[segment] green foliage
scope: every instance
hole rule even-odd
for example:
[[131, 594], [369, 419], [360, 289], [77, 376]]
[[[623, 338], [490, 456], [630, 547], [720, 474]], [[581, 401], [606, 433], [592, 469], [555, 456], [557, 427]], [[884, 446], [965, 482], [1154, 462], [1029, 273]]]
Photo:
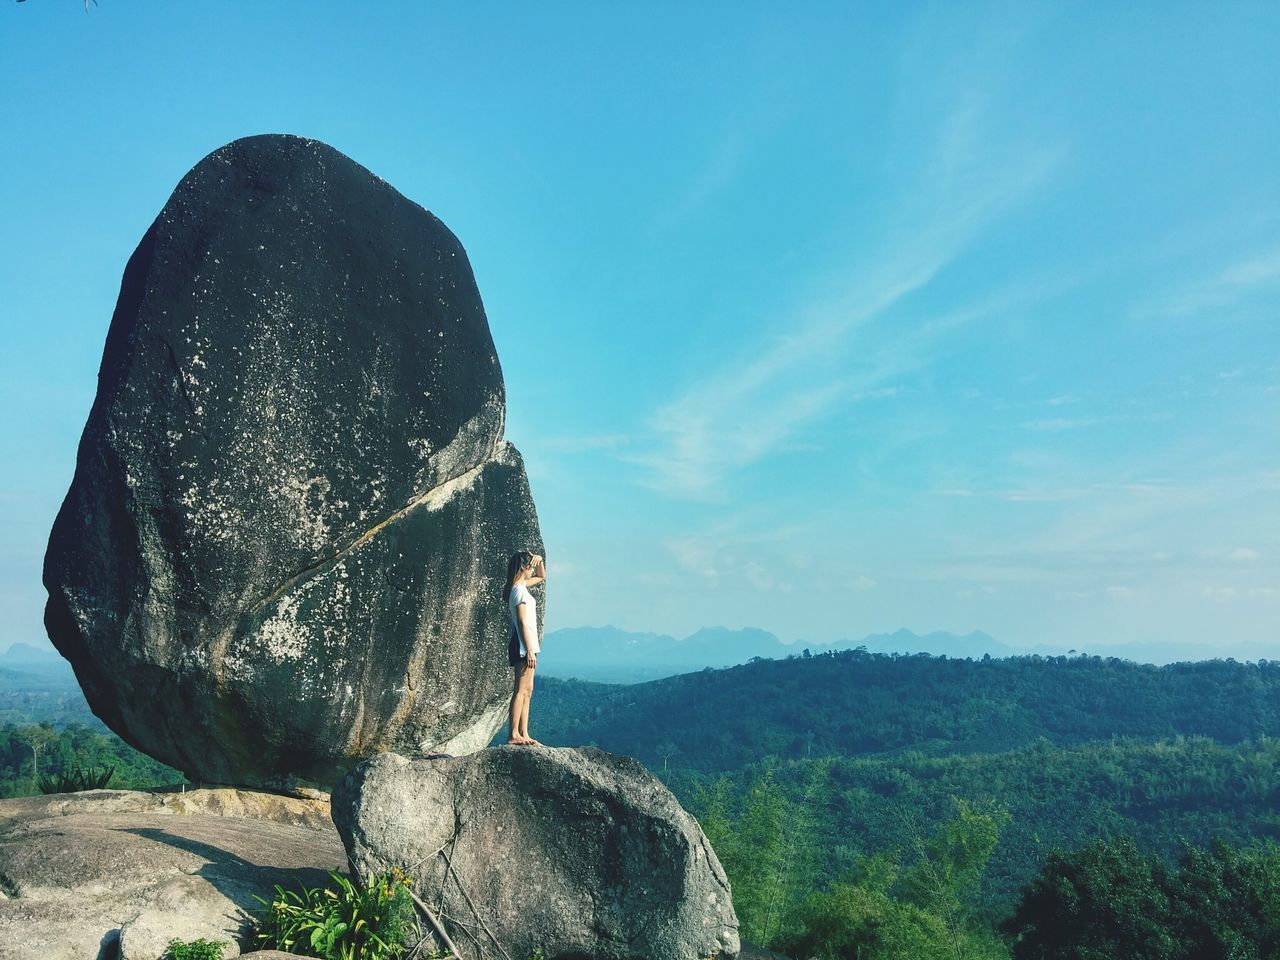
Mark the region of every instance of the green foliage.
[[1069, 746], [1121, 736], [1147, 739], [1204, 736], [1226, 744], [1280, 733], [1280, 660], [1241, 664], [1231, 659], [1153, 666], [1113, 658], [1025, 656], [974, 660], [929, 656], [876, 654], [855, 650], [755, 662], [724, 670], [708, 670], [635, 685], [614, 685], [540, 678], [537, 720], [539, 739], [553, 745], [596, 744], [609, 751], [638, 757], [652, 769], [685, 768], [708, 775], [734, 771], [768, 755], [795, 761], [825, 756], [886, 756], [915, 751], [927, 756], [1001, 752], [1025, 748], [1043, 740], [1052, 745]]
[[205, 939], [199, 939], [189, 942], [175, 939], [170, 942], [168, 950], [165, 955], [165, 960], [222, 960], [226, 944], [222, 942]]
[[1000, 828], [1008, 814], [994, 809], [980, 811], [958, 798], [954, 803], [954, 816], [926, 836], [911, 828], [912, 841], [905, 850], [895, 849], [861, 859], [845, 876], [795, 906], [774, 946], [799, 956], [836, 960], [852, 957], [875, 960], [909, 957], [918, 960], [991, 960], [1007, 957], [1007, 951], [997, 937], [978, 920], [972, 907], [977, 883], [996, 845]]
[[413, 903], [408, 890], [410, 881], [403, 871], [397, 869], [357, 884], [335, 872], [329, 872], [333, 886], [287, 890], [277, 884], [273, 900], [255, 897], [263, 906], [255, 914], [254, 942], [257, 949], [274, 949], [330, 960], [383, 960], [401, 957], [406, 949], [404, 941], [416, 928]]
[[118, 789], [133, 789], [175, 784], [184, 780], [180, 773], [130, 747], [117, 737], [79, 724], [72, 724], [60, 729], [46, 723], [35, 725], [0, 725], [0, 798], [38, 794], [45, 783], [60, 790], [93, 788], [78, 786], [77, 770], [87, 775], [104, 770], [112, 771], [111, 785]]
[[884, 891], [849, 882], [836, 882], [825, 890], [812, 894], [797, 911], [794, 920], [796, 929], [775, 945], [798, 956], [834, 960], [855, 957], [861, 960], [962, 960], [984, 960], [1007, 957], [1007, 953], [995, 938], [982, 932], [961, 931], [958, 935], [949, 930], [942, 918], [908, 902], [893, 898]]
[[[941, 921], [957, 956], [962, 953], [958, 946], [967, 939], [976, 927], [974, 906], [981, 878], [996, 847], [1000, 830], [1010, 819], [1008, 813], [989, 804], [985, 810], [978, 811], [966, 800], [953, 797], [954, 815], [932, 834], [923, 837], [912, 825], [908, 827], [914, 860], [903, 872], [898, 883], [902, 898]], [[965, 949], [965, 956], [980, 955]]]
[[836, 881], [820, 889], [815, 857], [828, 839], [816, 831], [813, 810], [829, 798], [831, 763], [805, 764], [797, 795], [791, 797], [779, 781], [780, 767], [766, 761], [740, 789], [726, 777], [699, 790], [695, 806], [704, 829], [728, 875], [743, 938], [807, 958], [938, 958], [981, 960], [1008, 956], [997, 937], [981, 923], [973, 908], [978, 885], [1009, 815], [989, 804], [979, 807], [959, 798], [952, 800], [952, 816], [926, 835], [908, 823], [903, 845], [871, 855], [856, 855], [853, 866]]
[[1015, 912], [1003, 926], [1012, 939], [1014, 960], [1099, 960], [1122, 956], [1134, 960], [1197, 960], [1216, 957], [1225, 960], [1268, 960], [1280, 955], [1280, 846], [1271, 841], [1240, 849], [1216, 840], [1209, 849], [1186, 846], [1178, 869], [1171, 869], [1160, 857], [1143, 854], [1129, 837], [1099, 838], [1072, 852], [1052, 851], [1039, 875], [1026, 887]]
[[[1205, 738], [1182, 738], [1154, 743], [1124, 739], [1060, 748], [1044, 743], [1005, 753], [937, 758], [913, 752], [887, 758], [828, 758], [822, 762], [788, 761], [757, 765], [722, 777], [672, 776], [671, 786], [677, 797], [702, 816], [708, 811], [704, 799], [721, 780], [722, 808], [732, 818], [767, 765], [774, 785], [810, 821], [810, 841], [801, 844], [809, 858], [797, 881], [812, 884], [844, 876], [859, 859], [889, 849], [916, 849], [915, 824], [940, 824], [954, 815], [953, 796], [967, 801], [977, 812], [993, 801], [1009, 813], [987, 868], [975, 882], [978, 912], [990, 923], [1009, 913], [1023, 886], [1039, 872], [1049, 848], [1074, 849], [1100, 835], [1131, 835], [1140, 849], [1174, 861], [1180, 853], [1180, 837], [1195, 846], [1207, 846], [1215, 835], [1234, 845], [1280, 834], [1280, 739], [1270, 737], [1229, 747]], [[814, 789], [813, 771], [820, 767], [825, 771]], [[717, 853], [722, 848], [708, 829]]]
[[114, 768], [97, 769], [92, 767], [82, 768], [77, 766], [70, 771], [41, 777], [39, 785], [42, 794], [52, 794], [78, 792], [105, 788], [114, 774]]
[[696, 805], [701, 811], [701, 824], [731, 881], [742, 937], [756, 943], [771, 943], [781, 930], [784, 915], [791, 908], [799, 891], [810, 888], [813, 858], [814, 830], [808, 807], [821, 785], [826, 768], [814, 764], [809, 771], [809, 780], [797, 803], [789, 799], [775, 780], [774, 766], [766, 764], [746, 787], [744, 797], [730, 797], [731, 783], [726, 777], [700, 792]]

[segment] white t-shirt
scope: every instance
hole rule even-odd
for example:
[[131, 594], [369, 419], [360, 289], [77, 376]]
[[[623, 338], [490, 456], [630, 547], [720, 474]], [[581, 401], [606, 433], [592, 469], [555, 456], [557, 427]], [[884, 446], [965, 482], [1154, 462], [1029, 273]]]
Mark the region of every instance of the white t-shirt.
[[[509, 599], [509, 607], [512, 623], [520, 638], [520, 651], [522, 656], [527, 656], [531, 653], [535, 656], [539, 653], [540, 645], [536, 633], [536, 600], [529, 590], [522, 583], [518, 583], [512, 587]], [[535, 627], [532, 635], [529, 639], [531, 649], [526, 649], [525, 638], [519, 624], [519, 615], [518, 607], [522, 602], [529, 605], [529, 612]]]

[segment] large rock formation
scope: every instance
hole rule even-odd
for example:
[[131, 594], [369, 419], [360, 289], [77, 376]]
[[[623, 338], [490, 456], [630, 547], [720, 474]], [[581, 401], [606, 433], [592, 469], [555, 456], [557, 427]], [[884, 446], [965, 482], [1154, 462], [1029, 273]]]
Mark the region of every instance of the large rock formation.
[[387, 753], [358, 765], [333, 791], [332, 813], [355, 873], [366, 876], [394, 866], [409, 867], [419, 880], [419, 894], [430, 904], [442, 903], [446, 926], [455, 919], [453, 938], [467, 956], [488, 955], [499, 942], [511, 957], [525, 957], [540, 949], [548, 960], [591, 957], [600, 960], [727, 958], [739, 954], [737, 923], [725, 874], [696, 821], [683, 810], [665, 786], [635, 761], [591, 749], [500, 747], [452, 760], [410, 760]]
[[89, 793], [0, 801], [0, 957], [4, 960], [91, 960], [96, 957], [124, 960], [160, 960], [172, 939], [209, 939], [224, 942], [227, 958], [237, 956], [250, 927], [250, 912], [260, 907], [253, 895], [269, 897], [276, 883], [289, 888], [329, 885], [326, 871], [345, 867], [342, 846], [330, 823], [318, 821], [315, 813], [328, 804], [240, 791], [159, 795], [124, 791], [94, 791]]
[[134, 746], [205, 782], [282, 786], [299, 779], [330, 785], [360, 758], [381, 750], [464, 753], [487, 744], [502, 721], [510, 683], [506, 658], [507, 614], [500, 598], [507, 556], [520, 547], [542, 550], [537, 521], [521, 458], [502, 438], [505, 397], [501, 371], [465, 251], [442, 222], [360, 166], [323, 143], [288, 136], [259, 136], [236, 141], [207, 156], [179, 184], [128, 263], [106, 342], [95, 399], [81, 440], [74, 479], [52, 530], [44, 571], [48, 635], [73, 666], [94, 712]]

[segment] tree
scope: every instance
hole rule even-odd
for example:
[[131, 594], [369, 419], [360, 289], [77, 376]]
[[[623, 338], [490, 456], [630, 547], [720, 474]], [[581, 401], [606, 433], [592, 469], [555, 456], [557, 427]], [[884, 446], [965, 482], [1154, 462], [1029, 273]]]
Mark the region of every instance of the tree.
[[663, 773], [666, 774], [668, 770], [669, 759], [679, 752], [679, 747], [670, 741], [666, 741], [656, 746], [655, 751], [663, 763]]
[[939, 918], [946, 929], [954, 960], [964, 960], [972, 955], [969, 948], [970, 934], [974, 927], [972, 903], [981, 877], [996, 847], [1001, 827], [1009, 821], [1008, 812], [993, 808], [978, 812], [964, 799], [951, 797], [956, 815], [932, 835], [925, 837], [911, 824], [906, 825], [917, 860], [902, 875], [900, 887], [906, 900]]
[[1177, 871], [1170, 870], [1159, 857], [1144, 857], [1130, 838], [1095, 841], [1072, 853], [1055, 852], [1036, 880], [1029, 884], [1008, 928], [1016, 939], [1013, 949], [1014, 960], [1100, 960], [1104, 957], [1130, 957], [1141, 960], [1271, 960], [1280, 955], [1280, 847], [1273, 840], [1245, 848], [1234, 848], [1217, 839], [1208, 850], [1186, 845]]
[[1250, 848], [1234, 848], [1215, 838], [1209, 850], [1186, 845], [1178, 872], [1169, 879], [1170, 918], [1169, 924], [1174, 936], [1185, 947], [1187, 957], [1221, 957], [1233, 960], [1269, 960], [1280, 955], [1280, 847], [1273, 840]]
[[994, 846], [1004, 814], [974, 812], [969, 805], [956, 800], [957, 816], [941, 825], [936, 832], [907, 847], [914, 860], [903, 868], [900, 848], [860, 858], [845, 876], [805, 899], [789, 916], [786, 931], [773, 945], [795, 956], [837, 960], [954, 960], [958, 957], [974, 960], [996, 960], [1008, 953], [993, 933], [972, 924], [969, 909], [976, 884]]
[[1160, 858], [1144, 856], [1130, 837], [1096, 840], [1073, 852], [1052, 851], [1039, 875], [1024, 890], [1021, 901], [1004, 927], [1013, 939], [1013, 960], [1111, 960], [1122, 957], [1132, 960], [1168, 960], [1176, 955], [1177, 943], [1168, 925], [1169, 899], [1163, 887], [1165, 868]]
[[39, 768], [39, 756], [42, 749], [59, 739], [58, 734], [47, 724], [22, 727], [19, 732], [19, 738], [31, 749], [33, 767], [32, 780], [33, 784], [38, 784], [40, 775]]

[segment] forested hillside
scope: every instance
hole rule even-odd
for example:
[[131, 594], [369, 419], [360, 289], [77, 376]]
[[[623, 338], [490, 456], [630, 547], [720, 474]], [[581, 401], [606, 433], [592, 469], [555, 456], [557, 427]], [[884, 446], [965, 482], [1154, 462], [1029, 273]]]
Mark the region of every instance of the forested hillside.
[[1271, 737], [1227, 746], [1201, 736], [1153, 742], [1120, 739], [1061, 748], [1047, 742], [1002, 753], [929, 757], [911, 750], [890, 758], [828, 758], [778, 763], [766, 760], [730, 775], [713, 777], [685, 769], [669, 769], [665, 777], [680, 800], [702, 815], [714, 805], [741, 812], [754, 792], [773, 790], [795, 812], [781, 822], [780, 829], [802, 832], [796, 841], [811, 852], [811, 874], [799, 883], [808, 888], [849, 872], [861, 858], [895, 847], [907, 848], [952, 815], [955, 797], [970, 803], [975, 810], [995, 809], [1009, 815], [974, 899], [985, 920], [993, 920], [1012, 907], [1019, 889], [1033, 877], [1051, 848], [1075, 849], [1094, 837], [1132, 836], [1143, 850], [1175, 862], [1183, 841], [1206, 848], [1214, 837], [1238, 846], [1260, 838], [1280, 839], [1280, 739]]
[[[849, 651], [706, 671], [628, 687], [540, 678], [532, 711], [534, 733], [547, 745], [594, 745], [641, 758], [700, 819], [729, 871], [739, 915], [749, 937], [802, 956], [935, 957], [1005, 958], [1084, 957], [1088, 952], [1030, 952], [1080, 926], [1063, 920], [1083, 896], [1103, 932], [1115, 911], [1133, 915], [1125, 898], [1132, 883], [1144, 882], [1167, 903], [1134, 938], [1164, 937], [1187, 945], [1187, 959], [1257, 923], [1280, 879], [1280, 663], [1215, 661], [1152, 667], [1114, 659], [1021, 657], [976, 661]], [[4, 705], [21, 719], [58, 721], [0, 726], [0, 796], [37, 792], [37, 777], [114, 766], [113, 787], [175, 783], [180, 775], [131, 749], [115, 737], [67, 720], [89, 714], [65, 688], [16, 683]], [[1220, 931], [1186, 931], [1187, 920], [1245, 896], [1224, 887], [1210, 898], [1210, 882], [1244, 884], [1252, 905]]]
[[543, 742], [559, 745], [595, 744], [607, 750], [634, 755], [654, 767], [677, 766], [708, 772], [737, 770], [768, 754], [782, 759], [879, 755], [910, 749], [931, 756], [1009, 751], [1044, 740], [1070, 746], [1120, 735], [1147, 739], [1202, 735], [1224, 743], [1280, 734], [1280, 661], [1207, 661], [1156, 666], [1115, 659], [1032, 656], [976, 660], [873, 654], [856, 650], [780, 660], [760, 660], [727, 670], [708, 670], [627, 687], [542, 678], [534, 703], [534, 729]]
[[[1074, 869], [1072, 858], [1123, 857], [1129, 842], [1160, 869], [1132, 857], [1090, 892], [1094, 908], [1120, 903], [1129, 870], [1165, 877], [1190, 855], [1199, 864], [1215, 842], [1239, 851], [1280, 837], [1280, 662], [1203, 661], [1159, 667], [1097, 657], [1021, 657], [975, 660], [877, 654], [859, 650], [752, 663], [625, 687], [543, 678], [534, 702], [534, 732], [545, 744], [590, 744], [643, 759], [700, 818], [723, 854], [747, 935], [806, 956], [951, 956], [944, 944], [961, 938], [966, 957], [1005, 956], [994, 933], [1038, 883], [1065, 890], [1042, 871]], [[1070, 910], [1042, 899], [1018, 915], [1027, 944], [1063, 926], [1060, 916], [1032, 934], [1027, 918], [1037, 910]], [[1177, 940], [1173, 915], [1154, 918], [1152, 928]], [[1187, 933], [1190, 956], [1199, 956], [1209, 934]], [[1268, 884], [1275, 884], [1275, 846], [1262, 856]], [[951, 877], [942, 891], [925, 889], [944, 874]]]
[[83, 771], [112, 772], [108, 787], [121, 789], [147, 787], [180, 783], [184, 779], [180, 773], [137, 751], [113, 734], [100, 732], [77, 723], [57, 727], [48, 723], [19, 725], [7, 723], [0, 726], [0, 798], [39, 794], [41, 779]]

